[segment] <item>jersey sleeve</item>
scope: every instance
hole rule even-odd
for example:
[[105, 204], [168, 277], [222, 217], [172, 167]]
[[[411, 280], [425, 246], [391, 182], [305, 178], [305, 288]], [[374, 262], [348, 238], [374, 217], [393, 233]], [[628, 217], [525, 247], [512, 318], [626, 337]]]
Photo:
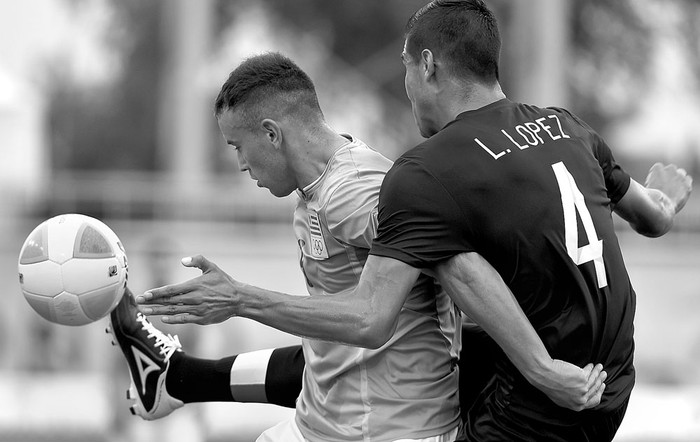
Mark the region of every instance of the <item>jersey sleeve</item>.
[[622, 198], [629, 189], [631, 178], [614, 159], [611, 149], [602, 137], [586, 123], [568, 110], [560, 108], [550, 108], [566, 114], [580, 126], [587, 130], [591, 137], [593, 153], [599, 164], [603, 172], [608, 195], [612, 203], [615, 204]]
[[364, 249], [369, 249], [377, 232], [378, 197], [381, 184], [381, 179], [371, 177], [364, 180], [350, 180], [340, 185], [332, 194], [326, 209], [326, 217], [329, 230], [335, 239], [345, 244]]
[[607, 190], [608, 196], [613, 204], [617, 204], [622, 197], [626, 194], [630, 186], [631, 178], [616, 162], [608, 145], [597, 133], [593, 132], [594, 140], [594, 154], [602, 168]]
[[370, 254], [394, 258], [417, 268], [429, 267], [441, 261], [460, 253], [473, 250], [464, 233], [465, 220], [455, 202], [439, 181], [421, 166], [413, 161], [400, 159], [387, 174], [381, 189], [379, 200], [379, 219], [378, 234], [373, 243]]

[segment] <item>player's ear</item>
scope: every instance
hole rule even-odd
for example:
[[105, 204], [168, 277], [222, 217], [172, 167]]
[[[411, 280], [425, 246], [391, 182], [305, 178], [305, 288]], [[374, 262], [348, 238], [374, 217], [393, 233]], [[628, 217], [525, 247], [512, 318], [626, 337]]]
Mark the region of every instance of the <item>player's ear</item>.
[[421, 70], [425, 79], [427, 80], [435, 76], [436, 64], [431, 50], [427, 49], [422, 49], [420, 56], [420, 64]]
[[261, 123], [262, 127], [265, 132], [265, 135], [269, 142], [275, 146], [278, 150], [281, 146], [282, 140], [282, 131], [280, 125], [275, 121], [271, 119], [264, 119]]

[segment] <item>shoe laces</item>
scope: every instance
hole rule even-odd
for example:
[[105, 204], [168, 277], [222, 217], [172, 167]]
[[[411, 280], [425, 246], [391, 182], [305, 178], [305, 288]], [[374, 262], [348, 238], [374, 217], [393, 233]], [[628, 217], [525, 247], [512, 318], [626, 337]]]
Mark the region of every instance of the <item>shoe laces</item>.
[[142, 324], [142, 329], [146, 331], [148, 338], [155, 338], [155, 346], [159, 348], [160, 353], [164, 356], [164, 360], [167, 362], [175, 351], [181, 351], [182, 346], [177, 335], [173, 336], [167, 333], [167, 335], [157, 328], [142, 314], [138, 312], [136, 320]]

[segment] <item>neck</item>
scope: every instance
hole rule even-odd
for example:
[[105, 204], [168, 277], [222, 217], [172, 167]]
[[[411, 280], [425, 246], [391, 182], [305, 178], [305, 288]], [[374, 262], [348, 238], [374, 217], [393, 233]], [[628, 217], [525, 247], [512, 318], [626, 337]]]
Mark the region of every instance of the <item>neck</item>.
[[460, 86], [453, 84], [443, 89], [442, 96], [438, 102], [444, 103], [441, 107], [441, 127], [454, 120], [460, 114], [464, 112], [478, 109], [500, 100], [506, 97], [501, 88], [499, 82], [492, 86], [487, 86], [479, 84], [473, 84], [465, 91], [464, 86]]
[[292, 150], [294, 154], [290, 160], [290, 164], [295, 174], [298, 188], [302, 189], [310, 184], [321, 176], [331, 158], [336, 150], [348, 141], [347, 139], [336, 132], [324, 123], [323, 125], [300, 133], [296, 140], [290, 140], [299, 148]]

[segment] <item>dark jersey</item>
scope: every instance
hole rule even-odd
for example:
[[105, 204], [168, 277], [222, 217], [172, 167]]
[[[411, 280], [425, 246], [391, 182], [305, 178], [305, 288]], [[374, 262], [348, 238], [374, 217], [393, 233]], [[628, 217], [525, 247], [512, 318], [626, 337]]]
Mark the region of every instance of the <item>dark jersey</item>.
[[[590, 362], [602, 363], [608, 373], [607, 386], [599, 410], [614, 410], [628, 398], [634, 382], [633, 353], [633, 324], [635, 298], [613, 228], [611, 208], [627, 191], [631, 179], [616, 163], [605, 141], [582, 121], [564, 109], [533, 107], [504, 99], [477, 110], [464, 112], [435, 135], [399, 158], [385, 178], [380, 195], [378, 235], [373, 244], [371, 254], [395, 258], [415, 267], [426, 268], [462, 252], [478, 252], [496, 269], [512, 291], [552, 356], [582, 366]], [[527, 384], [508, 360], [499, 364], [498, 375], [520, 388], [532, 411], [548, 417], [561, 412], [543, 395]]]

